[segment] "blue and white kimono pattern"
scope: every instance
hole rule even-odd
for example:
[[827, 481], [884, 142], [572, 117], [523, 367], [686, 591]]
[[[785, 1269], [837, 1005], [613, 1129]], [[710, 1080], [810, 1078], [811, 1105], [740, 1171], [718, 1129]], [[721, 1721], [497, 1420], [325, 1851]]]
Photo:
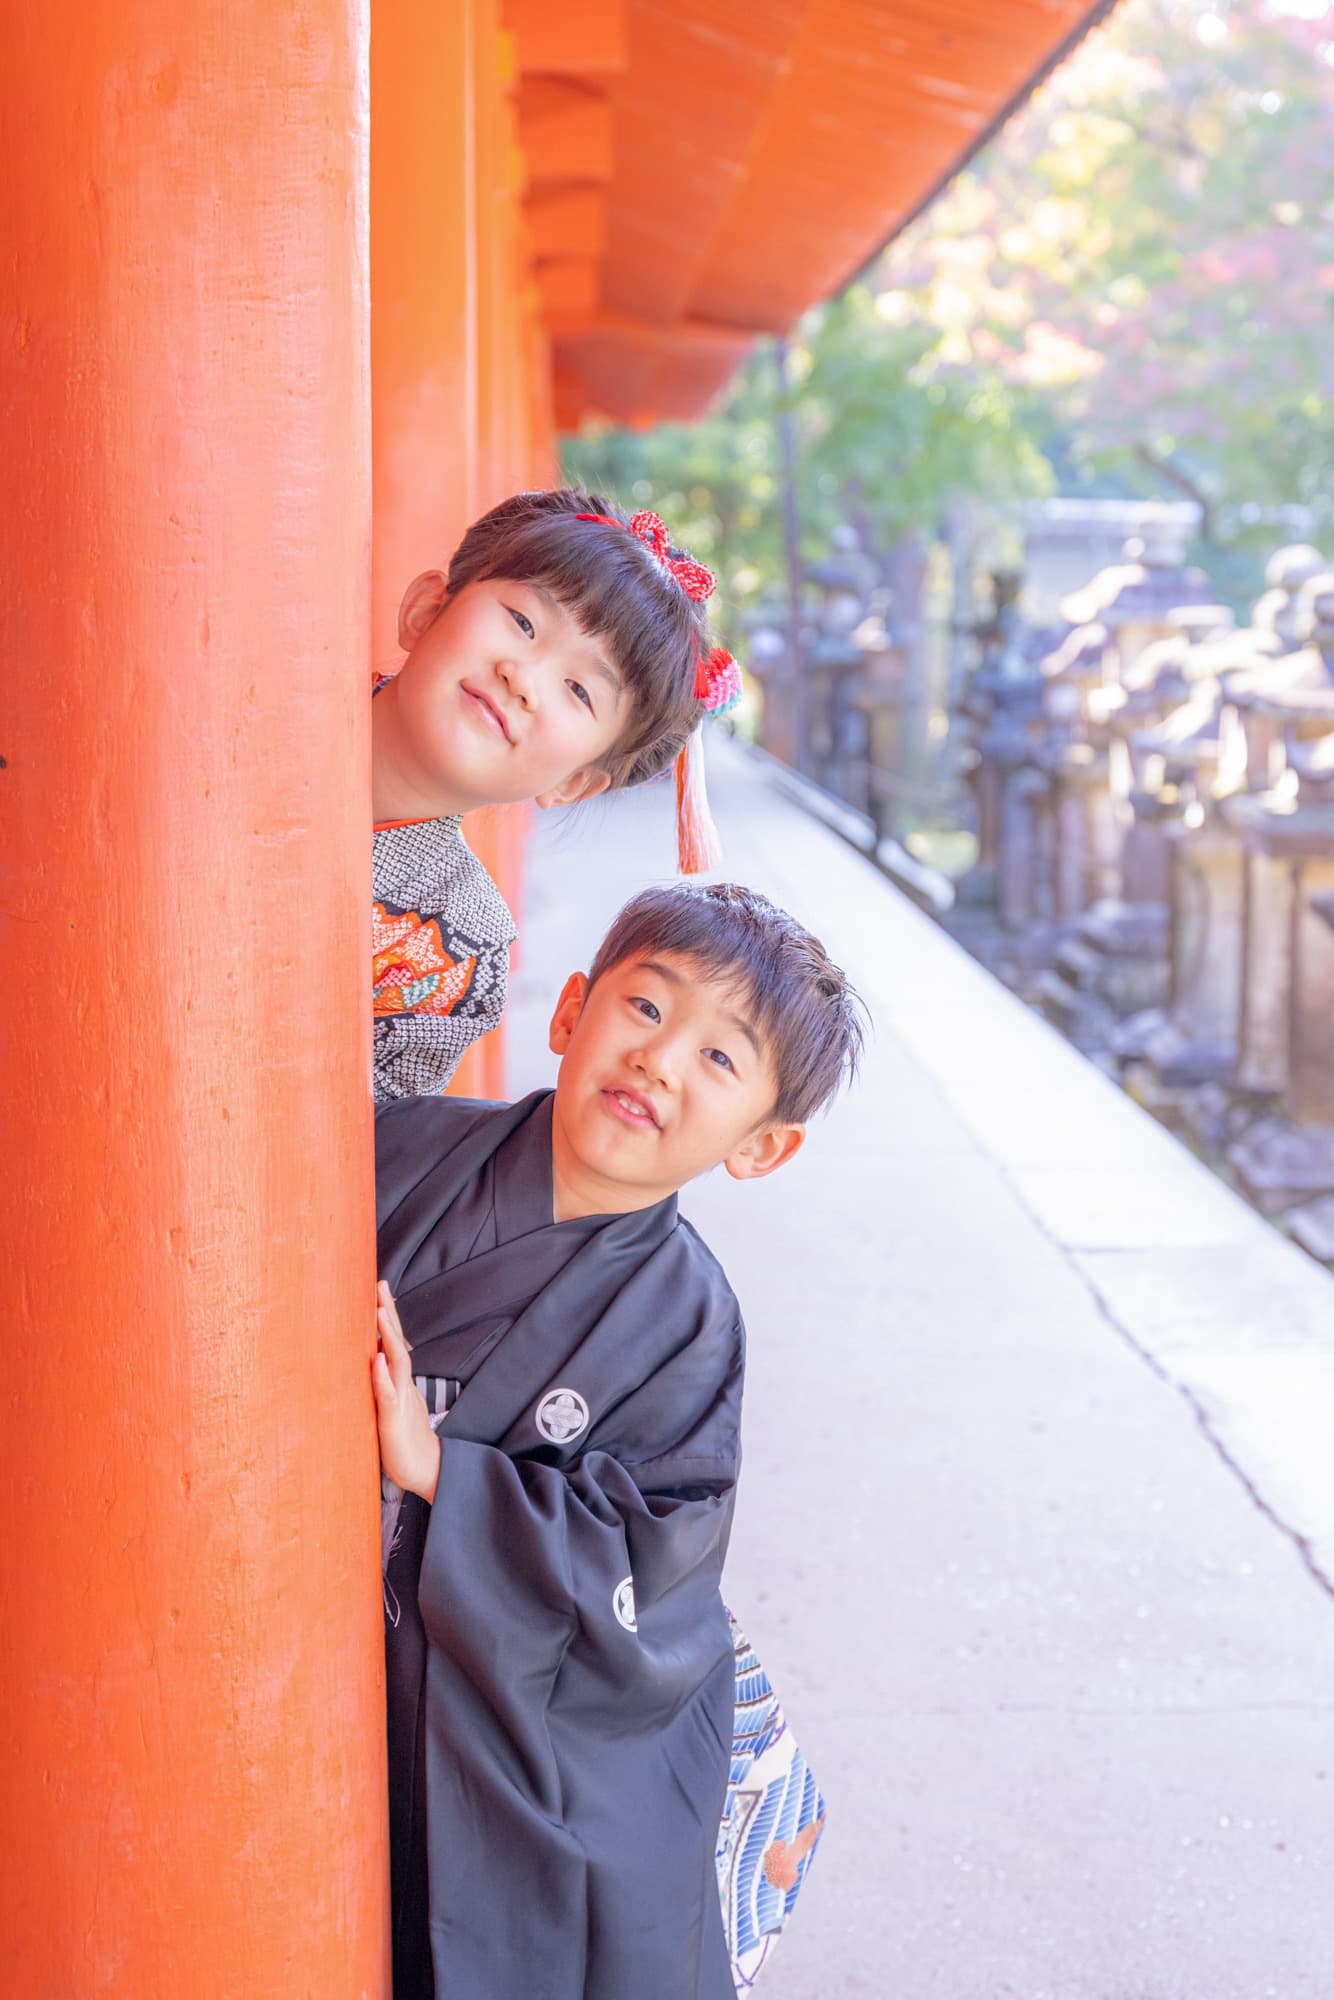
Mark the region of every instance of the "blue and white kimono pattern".
[[751, 1992], [795, 1905], [825, 1824], [825, 1806], [805, 1759], [788, 1726], [769, 1679], [754, 1650], [729, 1611], [736, 1660], [736, 1683], [731, 1770], [716, 1854], [719, 1894], [737, 1995]]

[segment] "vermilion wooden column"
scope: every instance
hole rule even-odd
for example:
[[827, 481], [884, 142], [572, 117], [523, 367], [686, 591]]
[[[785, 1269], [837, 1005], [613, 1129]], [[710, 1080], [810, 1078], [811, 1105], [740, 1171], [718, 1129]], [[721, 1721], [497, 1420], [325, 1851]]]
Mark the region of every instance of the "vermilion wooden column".
[[5, 1729], [0, 1937], [5, 2000], [379, 2000], [386, 1990], [382, 1654], [372, 1410], [366, 661], [368, 652], [367, 29], [364, 0], [139, 1], [125, 9], [48, 0], [10, 13], [0, 124], [7, 382], [0, 459], [4, 692], [0, 736], [0, 916], [3, 920], [0, 1239], [6, 1330], [0, 1461], [0, 1631]]
[[[503, 80], [496, 0], [376, 0], [372, 57], [372, 220], [374, 511], [374, 656], [377, 664], [396, 663], [395, 613], [406, 582], [427, 567], [444, 567], [470, 519], [528, 479], [508, 448], [496, 362], [495, 313], [513, 310], [513, 284], [506, 266], [507, 220], [497, 206]], [[521, 816], [487, 813], [470, 816], [467, 836], [512, 902], [517, 900]], [[502, 1031], [472, 1048], [456, 1074], [454, 1089], [464, 1094], [499, 1097], [505, 1088]]]
[[[512, 38], [502, 28], [499, 0], [473, 0], [476, 28], [474, 53], [476, 84], [476, 179], [473, 194], [477, 224], [476, 302], [479, 429], [479, 475], [482, 505], [492, 505], [510, 492], [535, 483], [531, 457], [515, 433], [511, 417], [528, 357], [519, 353], [514, 335], [522, 305], [515, 253], [519, 191], [516, 130], [512, 98], [517, 81]], [[521, 919], [521, 859], [530, 808], [514, 807], [474, 816], [467, 828], [469, 839]], [[480, 1043], [457, 1075], [458, 1088], [492, 1098], [506, 1094], [503, 1030]]]
[[374, 515], [373, 570], [373, 643], [377, 665], [397, 663], [396, 616], [403, 591], [415, 575], [430, 567], [445, 567], [466, 526], [482, 508], [479, 456], [476, 175], [477, 153], [476, 0], [375, 0], [372, 75], [373, 98], [371, 216]]
[[482, 414], [481, 471], [484, 499], [490, 505], [519, 483], [524, 456], [513, 434], [511, 416], [517, 376], [522, 365], [514, 336], [521, 308], [515, 252], [519, 196], [516, 122], [511, 98], [517, 83], [514, 38], [502, 27], [499, 0], [474, 0], [478, 20], [477, 59], [478, 369], [478, 398]]

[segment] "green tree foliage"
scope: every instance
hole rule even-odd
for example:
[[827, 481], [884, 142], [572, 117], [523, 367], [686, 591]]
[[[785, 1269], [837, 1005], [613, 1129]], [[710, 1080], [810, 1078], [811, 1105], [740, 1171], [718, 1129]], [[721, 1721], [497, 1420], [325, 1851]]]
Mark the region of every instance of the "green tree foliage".
[[934, 531], [950, 501], [1012, 498], [1047, 490], [1051, 475], [1025, 424], [1025, 391], [994, 372], [936, 367], [939, 333], [919, 319], [897, 325], [884, 315], [872, 286], [858, 283], [808, 319], [794, 359], [792, 397], [800, 463], [802, 517], [824, 544], [835, 521], [851, 519], [869, 551], [884, 550], [910, 531]]
[[882, 307], [911, 325], [924, 318], [941, 336], [934, 360], [941, 370], [989, 368], [1044, 395], [1052, 429], [1067, 436], [1074, 463], [1112, 471], [1133, 488], [1190, 494], [1204, 504], [1209, 538], [1234, 538], [1245, 506], [1305, 505], [1317, 533], [1334, 515], [1330, 462], [1334, 436], [1334, 20], [1326, 0], [1129, 0], [881, 262]]
[[[790, 346], [790, 408], [795, 430], [803, 552], [814, 558], [828, 553], [831, 531], [842, 522], [854, 525], [868, 554], [884, 556], [910, 531], [933, 532], [951, 499], [1005, 498], [1048, 491], [1051, 473], [1019, 417], [1027, 393], [992, 371], [937, 371], [931, 361], [939, 337], [928, 325], [895, 326], [879, 312], [872, 288], [861, 282], [806, 316]], [[782, 560], [777, 419], [781, 399], [773, 352], [766, 345], [747, 362], [719, 409], [695, 425], [667, 425], [648, 432], [592, 431], [567, 442], [563, 460], [569, 476], [662, 512], [680, 538], [725, 578], [727, 602], [742, 607], [779, 587]]]

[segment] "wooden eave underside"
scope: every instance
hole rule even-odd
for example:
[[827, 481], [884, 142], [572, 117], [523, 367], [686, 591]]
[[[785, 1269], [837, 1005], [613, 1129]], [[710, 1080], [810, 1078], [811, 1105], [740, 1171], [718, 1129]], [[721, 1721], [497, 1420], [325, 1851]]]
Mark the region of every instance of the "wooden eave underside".
[[894, 234], [1050, 65], [1108, 6], [1101, 0], [767, 0], [581, 0], [565, 9], [541, 0], [511, 0], [506, 16], [517, 43], [519, 125], [537, 282], [553, 350], [557, 422], [567, 429], [592, 416], [632, 424], [701, 414], [758, 335], [786, 330], [807, 306], [836, 290]]

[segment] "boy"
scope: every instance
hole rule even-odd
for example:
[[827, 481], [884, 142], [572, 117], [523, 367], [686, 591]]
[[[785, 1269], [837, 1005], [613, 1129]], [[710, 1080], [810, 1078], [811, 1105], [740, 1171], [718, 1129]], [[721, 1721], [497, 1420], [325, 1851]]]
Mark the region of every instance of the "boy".
[[373, 1373], [384, 1473], [406, 1492], [390, 1532], [386, 1588], [395, 2000], [734, 2000], [714, 1872], [714, 1852], [729, 1767], [735, 1665], [719, 1588], [737, 1473], [744, 1335], [739, 1309], [721, 1268], [676, 1209], [677, 1190], [720, 1163], [737, 1180], [761, 1179], [794, 1157], [809, 1119], [854, 1068], [860, 1040], [856, 997], [815, 939], [753, 891], [723, 885], [646, 891], [619, 915], [588, 973], [568, 980], [551, 1021], [551, 1048], [562, 1058], [556, 1088], [507, 1107], [425, 1098], [386, 1107], [376, 1122], [382, 1350]]

